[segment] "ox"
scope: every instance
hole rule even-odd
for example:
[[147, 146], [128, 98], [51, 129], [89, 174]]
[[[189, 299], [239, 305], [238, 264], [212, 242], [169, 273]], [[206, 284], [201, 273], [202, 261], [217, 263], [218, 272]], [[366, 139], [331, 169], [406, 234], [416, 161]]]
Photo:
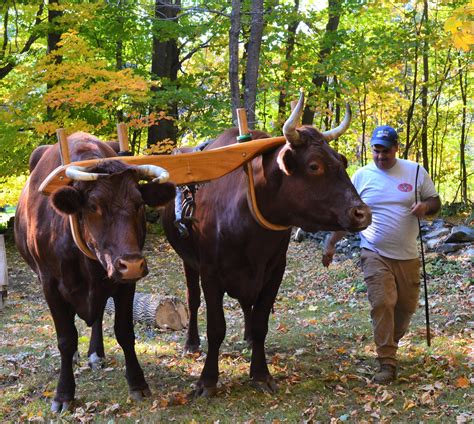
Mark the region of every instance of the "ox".
[[[215, 394], [218, 377], [218, 353], [226, 331], [223, 307], [223, 297], [225, 293], [238, 300], [244, 312], [245, 322], [245, 337], [252, 345], [250, 377], [259, 390], [275, 393], [277, 386], [267, 367], [264, 344], [268, 329], [269, 314], [273, 305], [284, 273], [291, 230], [289, 226], [297, 226], [311, 232], [322, 230], [339, 230], [360, 231], [371, 223], [371, 210], [362, 202], [345, 171], [347, 160], [331, 148], [327, 142], [342, 134], [349, 127], [350, 117], [349, 107], [341, 125], [323, 134], [311, 126], [295, 127], [301, 116], [304, 101], [301, 94], [298, 104], [282, 129], [287, 141], [285, 145], [267, 152], [253, 160], [255, 187], [258, 206], [265, 219], [273, 224], [288, 226], [286, 230], [274, 231], [263, 228], [254, 218], [249, 208], [247, 197], [247, 179], [244, 171], [239, 169], [200, 188], [195, 195], [196, 210], [194, 219], [188, 224], [189, 238], [181, 237], [174, 223], [175, 217], [173, 205], [167, 205], [163, 217], [163, 225], [170, 243], [182, 258], [186, 278], [190, 319], [185, 349], [193, 351], [200, 348], [197, 324], [197, 311], [200, 304], [200, 280], [207, 307], [207, 325], [208, 351], [204, 366], [194, 392], [194, 396], [211, 396]], [[211, 149], [236, 143], [237, 129], [229, 129], [207, 147]], [[258, 131], [250, 131], [254, 139], [267, 138], [268, 134]]]
[[[32, 153], [30, 160], [30, 176], [20, 197], [15, 220], [15, 239], [17, 247], [28, 264], [38, 276], [54, 321], [61, 358], [61, 366], [58, 384], [52, 406], [53, 412], [61, 412], [67, 409], [75, 394], [75, 384], [73, 372], [73, 360], [78, 348], [78, 335], [74, 320], [76, 314], [90, 326], [100, 327], [107, 297], [113, 296], [115, 304], [115, 332], [117, 340], [124, 352], [126, 364], [126, 377], [132, 399], [138, 399], [151, 394], [135, 353], [132, 308], [136, 281], [147, 274], [147, 265], [142, 253], [145, 237], [144, 205], [159, 206], [174, 198], [175, 186], [170, 183], [159, 183], [166, 178], [166, 171], [158, 167], [136, 167], [127, 165], [119, 160], [101, 161], [94, 167], [74, 169], [69, 176], [74, 180], [70, 185], [59, 188], [48, 198], [39, 192], [38, 188], [48, 174], [61, 164], [58, 144], [51, 146], [41, 146]], [[87, 133], [75, 133], [68, 138], [71, 161], [116, 157], [116, 143], [104, 143]], [[97, 260], [90, 259], [78, 249], [72, 237], [67, 215], [77, 215], [84, 241]], [[152, 182], [139, 185], [139, 180], [152, 176], [156, 179]], [[96, 354], [91, 340], [90, 354]]]

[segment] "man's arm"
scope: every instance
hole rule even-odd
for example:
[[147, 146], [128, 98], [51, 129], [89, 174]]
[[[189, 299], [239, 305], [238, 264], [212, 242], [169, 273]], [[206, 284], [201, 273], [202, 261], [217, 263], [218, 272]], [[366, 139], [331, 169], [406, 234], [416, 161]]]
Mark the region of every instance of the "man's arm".
[[328, 267], [332, 261], [336, 250], [335, 247], [336, 243], [344, 237], [348, 232], [346, 231], [335, 231], [337, 232], [332, 232], [328, 234], [325, 240], [324, 245], [324, 249], [323, 253], [322, 262], [325, 267]]
[[434, 215], [439, 211], [441, 207], [441, 203], [440, 199], [437, 195], [436, 197], [431, 197], [425, 200], [418, 203], [414, 203], [411, 208], [410, 213], [414, 215], [418, 218], [423, 218], [427, 215]]

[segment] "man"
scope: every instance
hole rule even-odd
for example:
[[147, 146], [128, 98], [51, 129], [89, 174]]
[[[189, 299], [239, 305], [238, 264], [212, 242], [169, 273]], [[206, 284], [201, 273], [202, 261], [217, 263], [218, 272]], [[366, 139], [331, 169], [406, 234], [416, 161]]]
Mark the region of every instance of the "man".
[[[384, 384], [395, 381], [397, 373], [397, 363], [396, 354], [399, 341], [407, 331], [410, 320], [417, 307], [420, 287], [419, 273], [420, 263], [418, 256], [417, 242], [418, 228], [417, 219], [438, 212], [441, 204], [433, 183], [425, 169], [413, 162], [397, 158], [398, 144], [398, 135], [391, 126], [382, 126], [375, 129], [371, 139], [372, 163], [356, 171], [352, 179], [354, 185], [362, 199], [372, 210], [372, 224], [365, 230], [361, 232], [361, 263], [371, 308], [371, 314], [376, 350], [380, 368], [373, 378], [374, 383]], [[326, 239], [323, 257], [323, 266], [329, 266], [335, 253], [335, 244], [347, 233], [343, 232], [332, 232]], [[417, 202], [415, 202], [415, 187], [417, 191]]]

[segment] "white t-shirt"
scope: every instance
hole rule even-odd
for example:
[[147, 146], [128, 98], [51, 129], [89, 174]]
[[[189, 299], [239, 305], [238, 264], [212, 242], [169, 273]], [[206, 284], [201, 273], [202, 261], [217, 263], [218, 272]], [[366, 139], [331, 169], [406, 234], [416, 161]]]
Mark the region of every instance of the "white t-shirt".
[[[361, 232], [361, 247], [366, 248], [386, 257], [400, 260], [413, 259], [419, 256], [416, 241], [419, 231], [416, 217], [410, 213], [411, 206], [415, 201], [415, 183], [417, 163], [397, 158], [396, 164], [388, 170], [380, 170], [372, 163], [356, 171], [352, 178], [352, 182], [362, 199], [372, 210], [372, 224], [365, 230]], [[425, 169], [420, 165], [417, 188], [419, 201], [438, 196], [433, 183]]]

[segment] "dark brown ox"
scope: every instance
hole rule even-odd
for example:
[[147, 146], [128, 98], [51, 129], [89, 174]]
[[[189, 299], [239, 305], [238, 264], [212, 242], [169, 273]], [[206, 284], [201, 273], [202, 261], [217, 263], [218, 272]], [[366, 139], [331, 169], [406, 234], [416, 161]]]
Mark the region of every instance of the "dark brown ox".
[[[94, 324], [100, 328], [106, 300], [112, 295], [115, 303], [115, 331], [116, 337], [124, 352], [126, 364], [126, 376], [132, 398], [138, 399], [150, 393], [135, 352], [132, 307], [136, 281], [147, 274], [147, 265], [142, 253], [145, 237], [144, 205], [159, 206], [174, 198], [174, 185], [169, 183], [161, 184], [157, 181], [139, 185], [139, 180], [144, 178], [143, 171], [138, 167], [129, 166], [118, 160], [102, 161], [96, 166], [75, 172], [74, 180], [71, 185], [58, 188], [49, 198], [38, 192], [38, 188], [48, 174], [61, 164], [58, 145], [40, 147], [33, 152], [30, 159], [31, 174], [21, 195], [15, 218], [15, 241], [21, 254], [39, 278], [54, 321], [61, 358], [61, 369], [56, 392], [52, 405], [52, 411], [59, 412], [67, 409], [75, 394], [75, 384], [73, 372], [73, 359], [78, 348], [78, 335], [74, 322], [76, 314], [90, 326]], [[85, 133], [76, 133], [69, 137], [69, 143], [72, 161], [113, 157], [117, 154], [109, 145]], [[77, 215], [83, 239], [98, 260], [90, 259], [78, 249], [72, 238], [68, 215]], [[89, 354], [95, 353], [98, 348], [92, 344]]]
[[[263, 228], [252, 216], [247, 201], [247, 179], [243, 170], [239, 169], [220, 179], [210, 182], [197, 191], [195, 220], [188, 227], [190, 237], [181, 239], [174, 224], [175, 217], [173, 205], [167, 205], [164, 215], [164, 227], [169, 241], [183, 260], [187, 284], [190, 319], [185, 349], [197, 350], [200, 343], [197, 326], [197, 311], [200, 304], [200, 279], [207, 307], [207, 327], [208, 351], [205, 364], [195, 390], [195, 396], [210, 396], [215, 394], [218, 377], [218, 353], [226, 331], [223, 307], [223, 297], [225, 293], [238, 300], [244, 312], [246, 325], [244, 337], [252, 342], [250, 377], [259, 389], [272, 392], [278, 389], [267, 367], [264, 344], [268, 328], [268, 318], [284, 273], [291, 230], [273, 231]], [[346, 130], [351, 118], [347, 116], [339, 128], [323, 134], [309, 126], [295, 128], [301, 114], [303, 102], [302, 98], [283, 129], [288, 143], [253, 160], [254, 175], [257, 201], [264, 218], [273, 224], [302, 227], [305, 231], [332, 230], [360, 231], [371, 223], [371, 211], [360, 199], [345, 170], [346, 159], [331, 148], [327, 142]], [[224, 132], [208, 148], [212, 149], [234, 143], [239, 134], [236, 128]], [[254, 139], [267, 138], [268, 134], [258, 131], [251, 131]]]

